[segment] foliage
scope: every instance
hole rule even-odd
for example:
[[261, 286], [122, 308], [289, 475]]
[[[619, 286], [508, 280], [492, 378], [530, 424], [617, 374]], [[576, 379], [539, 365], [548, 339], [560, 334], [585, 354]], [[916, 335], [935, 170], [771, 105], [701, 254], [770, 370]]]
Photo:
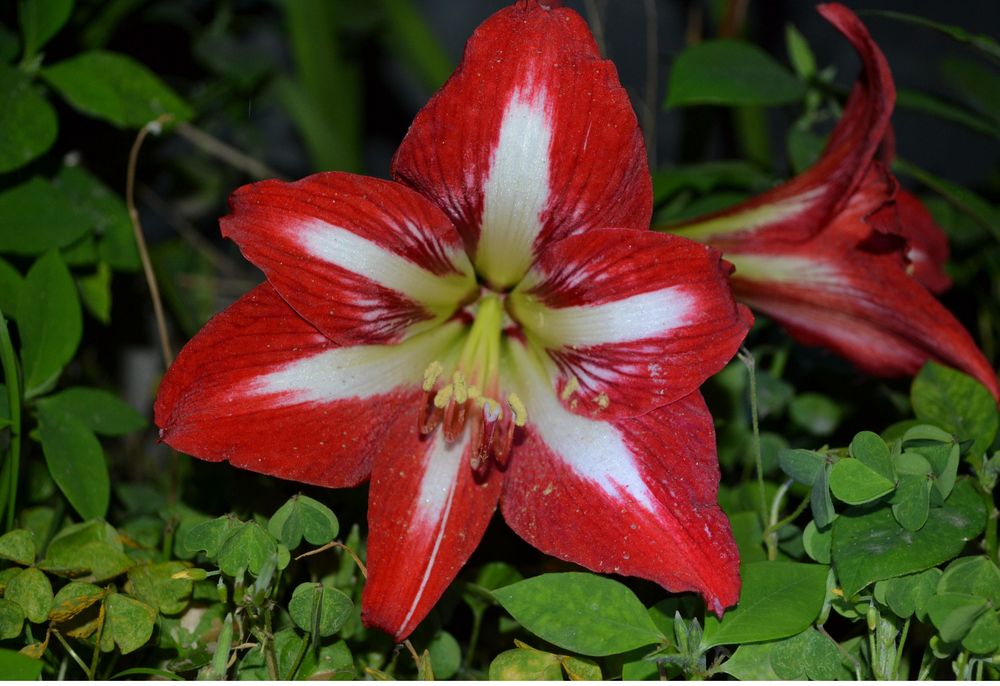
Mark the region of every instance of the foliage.
[[[148, 418], [155, 385], [150, 310], [132, 223], [141, 219], [155, 239], [151, 253], [176, 339], [185, 338], [257, 279], [213, 235], [227, 193], [245, 181], [281, 172], [301, 176], [314, 167], [358, 171], [370, 163], [372, 140], [401, 137], [408, 117], [388, 124], [364, 92], [373, 86], [394, 93], [391, 109], [407, 110], [411, 90], [428, 96], [451, 72], [451, 56], [408, 0], [266, 3], [244, 15], [242, 4], [22, 0], [0, 14], [0, 450], [0, 673], [9, 678], [130, 678], [347, 679], [357, 678], [654, 679], [660, 676], [802, 679], [1000, 678], [1000, 608], [996, 492], [1000, 468], [1000, 416], [989, 392], [966, 375], [929, 363], [910, 385], [865, 380], [828, 355], [794, 345], [764, 320], [748, 342], [755, 365], [734, 362], [705, 387], [716, 420], [723, 479], [719, 499], [731, 520], [743, 562], [741, 603], [719, 618], [691, 595], [671, 595], [644, 581], [596, 576], [528, 551], [503, 531], [489, 530], [486, 544], [404, 648], [360, 621], [365, 552], [364, 492], [311, 489], [189, 460], [157, 445]], [[657, 222], [722, 209], [811, 164], [842, 105], [843, 91], [801, 31], [788, 26], [786, 59], [732, 33], [693, 44], [671, 59], [663, 104], [691, 140], [707, 142], [720, 132], [735, 140], [736, 159], [710, 159], [699, 150], [653, 172]], [[954, 290], [949, 300], [995, 362], [1000, 331], [1000, 188], [997, 177], [978, 180], [972, 190], [901, 159], [895, 171], [916, 185], [952, 242]], [[898, 105], [997, 144], [997, 42], [988, 36], [914, 16], [883, 12], [871, 17], [954, 39], [941, 68], [951, 96], [902, 87]], [[792, 119], [783, 123], [785, 160], [773, 157], [763, 107]], [[136, 170], [127, 153], [139, 130], [158, 135]], [[141, 215], [124, 192], [135, 180]], [[148, 46], [134, 36], [161, 35]]]

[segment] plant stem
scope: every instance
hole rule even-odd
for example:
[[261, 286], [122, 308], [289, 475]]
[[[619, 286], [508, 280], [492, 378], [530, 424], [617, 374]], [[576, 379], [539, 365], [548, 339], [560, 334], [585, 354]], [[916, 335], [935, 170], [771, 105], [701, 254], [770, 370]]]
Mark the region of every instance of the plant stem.
[[58, 631], [53, 631], [53, 633], [72, 659], [77, 663], [79, 667], [83, 670], [84, 674], [88, 673], [88, 667]]
[[308, 632], [303, 639], [295, 659], [292, 664], [288, 674], [284, 678], [285, 681], [293, 681], [297, 672], [300, 667], [310, 643], [312, 643], [313, 635]]
[[[805, 497], [790, 515], [772, 524], [765, 530], [764, 534], [767, 535], [771, 533], [775, 533], [788, 524], [794, 521], [809, 505], [811, 498], [811, 494], [807, 494]], [[793, 482], [785, 482], [790, 485]]]
[[138, 133], [130, 151], [127, 170], [125, 199], [145, 277], [151, 295], [165, 366], [169, 367], [173, 360], [173, 355], [168, 336], [164, 311], [160, 294], [135, 202], [135, 178], [139, 151], [146, 137], [152, 132], [158, 132], [164, 123], [172, 119], [172, 115], [163, 115], [155, 120], [146, 124]]
[[759, 500], [760, 514], [762, 527], [766, 527], [768, 521], [766, 495], [763, 473], [760, 440], [757, 389], [755, 371], [755, 364], [753, 355], [748, 349], [744, 348], [737, 355], [747, 368], [749, 377], [751, 417], [753, 436], [753, 447], [759, 493]]
[[278, 668], [272, 629], [272, 620], [270, 608], [264, 609], [264, 619], [265, 623], [262, 644], [262, 650], [264, 653], [269, 679], [276, 681], [280, 679]]
[[464, 671], [469, 671], [478, 641], [481, 628], [482, 619], [484, 611], [473, 612], [473, 624], [470, 633], [468, 648], [463, 661], [463, 667]]
[[905, 621], [899, 640], [896, 656], [893, 668], [892, 678], [895, 680], [900, 680], [899, 671], [902, 658], [904, 645], [907, 638], [911, 620], [909, 616]]
[[177, 125], [174, 129], [176, 133], [198, 148], [204, 151], [235, 168], [258, 180], [270, 178], [282, 178], [281, 174], [232, 146], [218, 139], [204, 131], [186, 122]]
[[21, 401], [20, 384], [16, 360], [7, 325], [7, 320], [0, 310], [0, 363], [3, 369], [6, 384], [11, 421], [11, 437], [5, 476], [8, 491], [6, 495], [7, 507], [5, 526], [6, 531], [13, 529], [15, 515], [20, 466], [21, 438]]

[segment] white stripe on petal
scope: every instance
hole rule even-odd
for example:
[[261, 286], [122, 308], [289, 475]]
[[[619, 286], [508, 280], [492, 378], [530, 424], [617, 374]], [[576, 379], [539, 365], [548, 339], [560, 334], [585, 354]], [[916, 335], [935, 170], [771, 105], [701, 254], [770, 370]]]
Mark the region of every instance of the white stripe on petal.
[[461, 468], [469, 468], [462, 458], [469, 440], [469, 432], [465, 431], [458, 440], [451, 442], [445, 440], [441, 431], [435, 431], [431, 438], [434, 442], [426, 454], [418, 501], [411, 528], [435, 534], [434, 539], [421, 582], [413, 598], [412, 603], [400, 626], [399, 632], [407, 626], [420, 602], [433, 571], [447, 528]]
[[[415, 301], [425, 304], [456, 304], [467, 294], [474, 283], [471, 266], [464, 251], [460, 248], [446, 255], [447, 259], [464, 273], [439, 276], [423, 268], [405, 257], [348, 230], [314, 218], [300, 225], [296, 232], [303, 247], [312, 256], [361, 276], [385, 287], [404, 294]], [[401, 227], [401, 233], [412, 232], [412, 227]]]
[[575, 306], [564, 308], [549, 308], [536, 301], [514, 301], [515, 312], [521, 323], [533, 334], [548, 344], [570, 347], [585, 347], [611, 343], [618, 343], [656, 337], [689, 323], [695, 314], [696, 300], [681, 285], [639, 294], [615, 301], [594, 305]]
[[790, 219], [810, 209], [818, 198], [826, 192], [826, 186], [821, 185], [799, 194], [745, 210], [736, 210], [730, 214], [724, 213], [716, 218], [671, 230], [671, 232], [696, 240], [701, 240], [730, 233], [748, 231]]
[[275, 404], [286, 405], [314, 402], [328, 403], [353, 398], [364, 398], [387, 394], [402, 386], [420, 384], [426, 365], [443, 355], [456, 342], [462, 328], [457, 325], [446, 325], [415, 336], [400, 344], [343, 347], [325, 351], [290, 363], [279, 369], [251, 380], [248, 392], [252, 395], [282, 394]]
[[497, 287], [512, 286], [526, 272], [533, 259], [533, 244], [541, 229], [541, 215], [548, 203], [550, 188], [550, 150], [553, 134], [545, 90], [535, 90], [529, 95], [515, 89], [506, 107], [502, 120], [497, 146], [492, 154], [489, 174], [484, 184], [481, 229], [475, 261], [481, 273]]
[[511, 341], [509, 348], [515, 382], [527, 408], [529, 430], [535, 432], [547, 445], [557, 459], [561, 460], [581, 478], [594, 483], [612, 498], [617, 499], [626, 493], [650, 512], [656, 511], [655, 499], [643, 480], [636, 465], [634, 456], [612, 424], [593, 420], [569, 412], [560, 403], [540, 363], [533, 352], [518, 342]]

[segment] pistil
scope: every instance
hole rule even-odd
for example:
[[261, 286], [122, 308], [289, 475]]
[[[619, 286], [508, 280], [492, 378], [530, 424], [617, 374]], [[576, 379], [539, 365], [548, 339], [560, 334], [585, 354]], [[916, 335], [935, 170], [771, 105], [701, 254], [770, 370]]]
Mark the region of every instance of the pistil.
[[419, 430], [426, 435], [441, 426], [444, 440], [455, 441], [462, 435], [467, 421], [471, 421], [472, 448], [469, 464], [475, 472], [484, 472], [491, 459], [500, 467], [505, 466], [509, 457], [516, 427], [525, 426], [527, 413], [523, 401], [514, 393], [508, 394], [503, 402], [499, 399], [499, 380], [500, 350], [504, 316], [503, 304], [499, 296], [489, 295], [480, 300], [454, 369], [448, 377], [442, 362], [434, 361], [425, 369], [423, 381], [424, 401], [419, 421]]

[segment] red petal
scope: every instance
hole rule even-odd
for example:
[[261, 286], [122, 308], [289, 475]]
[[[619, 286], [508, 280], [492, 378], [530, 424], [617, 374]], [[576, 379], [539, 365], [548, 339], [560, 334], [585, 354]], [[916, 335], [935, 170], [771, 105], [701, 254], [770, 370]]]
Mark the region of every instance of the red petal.
[[889, 122], [895, 99], [895, 90], [887, 62], [866, 28], [852, 11], [840, 4], [832, 3], [818, 6], [818, 11], [850, 41], [862, 59], [863, 69], [850, 95], [842, 117], [832, 134], [822, 157], [813, 167], [774, 189], [725, 211], [672, 227], [693, 238], [708, 241], [725, 252], [745, 244], [772, 240], [789, 242], [804, 241], [822, 231], [831, 218], [840, 212], [863, 180], [880, 144], [889, 131]]
[[402, 405], [417, 406], [422, 396], [419, 383], [422, 370], [435, 354], [420, 350], [436, 332], [394, 348], [372, 346], [349, 348], [336, 346], [295, 313], [266, 282], [214, 318], [186, 345], [161, 382], [155, 405], [155, 419], [164, 441], [178, 450], [211, 461], [227, 460], [234, 466], [297, 481], [332, 487], [354, 486], [369, 477], [373, 457], [385, 439], [387, 427]]
[[524, 325], [530, 338], [547, 349], [560, 371], [556, 384], [568, 407], [581, 414], [601, 415], [605, 419], [639, 414], [686, 396], [724, 366], [737, 351], [753, 320], [747, 308], [735, 304], [728, 282], [729, 269], [716, 250], [676, 236], [616, 229], [600, 229], [552, 243], [544, 250], [524, 283], [526, 293], [515, 292], [510, 301], [512, 314]]
[[903, 237], [907, 240], [906, 256], [912, 266], [912, 275], [921, 283], [932, 292], [939, 293], [948, 289], [952, 282], [944, 270], [944, 266], [948, 259], [949, 249], [947, 237], [920, 200], [908, 191], [900, 190], [896, 195], [896, 205]]
[[291, 183], [264, 181], [239, 188], [230, 199], [231, 214], [221, 220], [223, 234], [237, 242], [245, 256], [264, 271], [272, 285], [296, 311], [331, 339], [342, 344], [392, 342], [446, 319], [475, 287], [474, 277], [459, 236], [442, 212], [408, 188], [395, 183], [343, 173], [322, 173]]
[[806, 246], [780, 254], [749, 256], [753, 263], [748, 269], [747, 256], [727, 255], [738, 266], [732, 282], [737, 297], [755, 310], [773, 317], [803, 343], [827, 347], [850, 360], [864, 371], [877, 376], [906, 376], [915, 374], [926, 361], [931, 359], [964, 371], [976, 378], [1000, 399], [1000, 385], [995, 372], [961, 324], [917, 280], [906, 273], [904, 262], [897, 253], [879, 255], [857, 250], [845, 253], [815, 240]]
[[[393, 175], [421, 192], [446, 211], [475, 255], [481, 239], [486, 252], [475, 261], [489, 279], [500, 286], [513, 285], [530, 263], [531, 254], [548, 241], [599, 227], [648, 228], [652, 202], [651, 184], [642, 137], [633, 111], [612, 63], [601, 58], [584, 20], [569, 9], [545, 9], [535, 2], [520, 2], [497, 13], [480, 26], [469, 41], [460, 68], [415, 119], [393, 162]], [[492, 265], [489, 260], [509, 260], [514, 266]]]
[[[597, 571], [649, 578], [672, 591], [696, 591], [703, 595], [710, 609], [718, 614], [738, 601], [740, 587], [738, 554], [728, 521], [716, 503], [719, 476], [712, 419], [698, 392], [642, 416], [605, 423], [575, 417], [594, 426], [567, 431], [566, 417], [538, 411], [539, 402], [534, 402], [526, 439], [512, 457], [501, 500], [502, 515], [514, 531], [543, 552]], [[583, 433], [596, 440], [582, 443]]]
[[400, 642], [407, 637], [432, 608], [477, 546], [495, 509], [500, 490], [500, 474], [492, 469], [481, 482], [475, 479], [469, 461], [471, 451], [468, 431], [454, 443], [447, 443], [440, 430], [423, 437], [417, 434], [417, 412], [409, 411], [401, 414], [394, 424], [394, 443], [377, 458], [372, 476], [369, 505], [368, 576], [362, 599], [362, 619], [366, 625], [381, 628]]

